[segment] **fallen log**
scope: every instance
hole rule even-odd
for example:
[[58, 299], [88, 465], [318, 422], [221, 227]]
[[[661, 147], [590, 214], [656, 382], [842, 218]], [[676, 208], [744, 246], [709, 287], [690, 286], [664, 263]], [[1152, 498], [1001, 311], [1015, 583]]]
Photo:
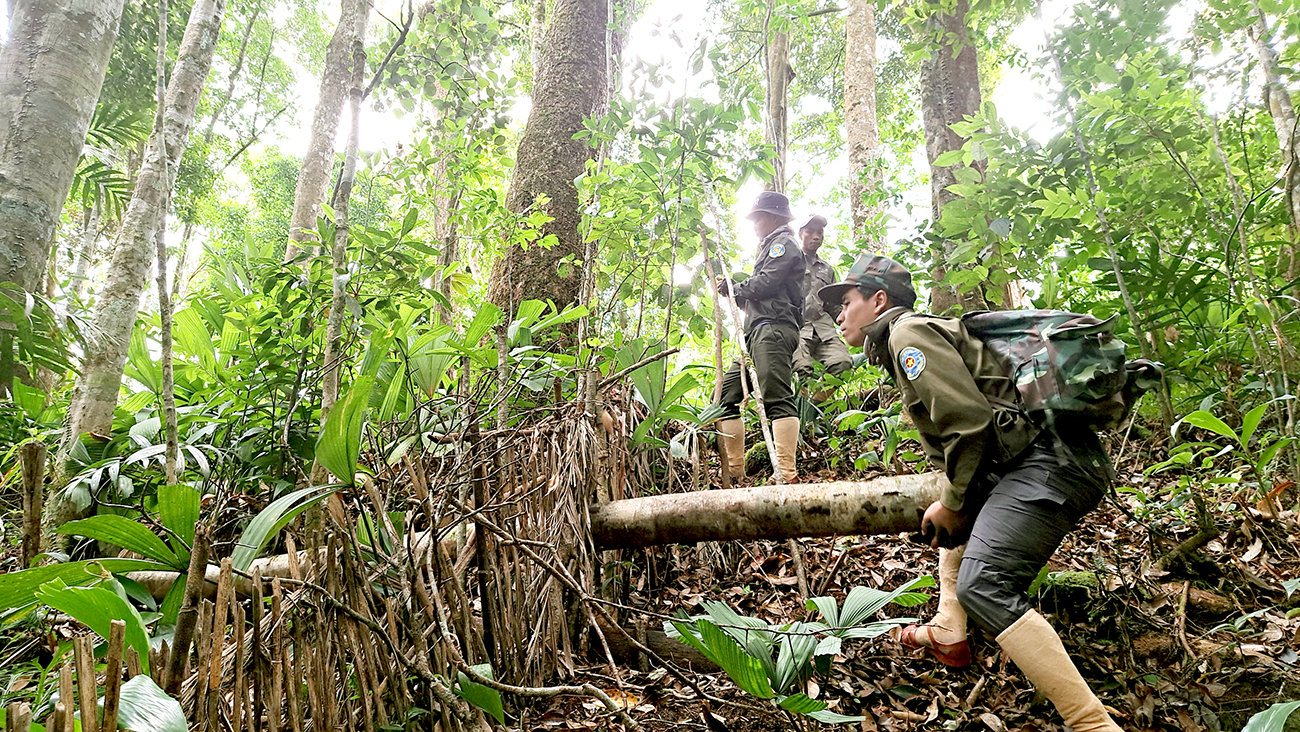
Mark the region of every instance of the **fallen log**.
[[938, 498], [947, 478], [940, 472], [917, 475], [887, 476], [859, 482], [845, 481], [658, 495], [609, 502], [592, 510], [591, 521], [594, 542], [599, 549], [635, 548], [676, 543], [898, 533], [918, 530], [920, 513]]

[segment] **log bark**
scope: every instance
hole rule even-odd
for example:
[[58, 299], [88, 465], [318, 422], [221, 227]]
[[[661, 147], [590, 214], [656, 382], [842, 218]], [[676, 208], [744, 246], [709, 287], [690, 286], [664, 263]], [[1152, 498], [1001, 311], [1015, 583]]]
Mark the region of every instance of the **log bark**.
[[861, 482], [838, 482], [658, 495], [610, 502], [592, 510], [591, 521], [594, 543], [601, 549], [633, 548], [675, 543], [897, 533], [919, 529], [920, 512], [938, 499], [945, 480], [939, 472], [919, 475], [889, 476]]
[[28, 292], [36, 292], [43, 282], [62, 208], [69, 191], [116, 38], [123, 0], [19, 0], [8, 4], [10, 12], [7, 42], [0, 46], [0, 273], [0, 281], [11, 282]]
[[775, 0], [769, 0], [765, 25], [765, 58], [767, 87], [765, 101], [765, 142], [772, 147], [773, 177], [765, 183], [765, 189], [782, 193], [786, 193], [788, 133], [787, 118], [789, 85], [794, 76], [790, 61], [790, 33], [783, 19], [773, 19]]

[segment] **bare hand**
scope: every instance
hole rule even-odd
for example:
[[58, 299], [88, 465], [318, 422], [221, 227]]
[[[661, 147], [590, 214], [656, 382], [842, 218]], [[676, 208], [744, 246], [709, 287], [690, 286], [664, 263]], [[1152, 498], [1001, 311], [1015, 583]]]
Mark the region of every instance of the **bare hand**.
[[935, 501], [925, 512], [922, 518], [921, 526], [922, 534], [929, 539], [931, 548], [944, 548], [951, 549], [966, 542], [968, 529], [967, 517], [964, 513], [952, 510], [943, 505], [940, 501]]
[[720, 296], [729, 297], [730, 293], [728, 285], [728, 280], [721, 276], [715, 277], [717, 290]]

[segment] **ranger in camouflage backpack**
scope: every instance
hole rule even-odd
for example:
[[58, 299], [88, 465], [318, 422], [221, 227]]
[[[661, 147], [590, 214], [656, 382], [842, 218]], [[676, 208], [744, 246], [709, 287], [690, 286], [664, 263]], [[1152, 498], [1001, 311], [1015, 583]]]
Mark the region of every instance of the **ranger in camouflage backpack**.
[[966, 635], [967, 613], [988, 631], [1076, 732], [1121, 732], [1070, 659], [1052, 625], [1030, 605], [1026, 589], [1065, 537], [1105, 494], [1113, 470], [1094, 428], [1113, 423], [1129, 410], [1123, 345], [1114, 339], [1110, 323], [1067, 313], [989, 313], [962, 319], [920, 315], [911, 309], [916, 298], [909, 273], [901, 264], [881, 256], [862, 255], [842, 281], [818, 291], [827, 309], [842, 309], [837, 321], [848, 344], [860, 347], [894, 379], [929, 461], [950, 479], [940, 499], [927, 509], [921, 522], [939, 551], [939, 610], [928, 624], [905, 627], [899, 639], [906, 646], [924, 649], [946, 665], [963, 666], [972, 661]]
[[1125, 361], [1126, 345], [1113, 334], [1116, 315], [1103, 321], [1087, 314], [1048, 310], [1011, 310], [969, 313], [960, 319], [968, 332], [985, 343], [990, 350], [1006, 361], [1020, 399], [1020, 405], [1031, 418], [1045, 426], [1054, 424], [1058, 418], [1067, 417], [1073, 422], [1097, 429], [1109, 429], [1119, 426], [1126, 418], [1139, 397], [1159, 383], [1162, 371], [1159, 364], [1144, 359]]

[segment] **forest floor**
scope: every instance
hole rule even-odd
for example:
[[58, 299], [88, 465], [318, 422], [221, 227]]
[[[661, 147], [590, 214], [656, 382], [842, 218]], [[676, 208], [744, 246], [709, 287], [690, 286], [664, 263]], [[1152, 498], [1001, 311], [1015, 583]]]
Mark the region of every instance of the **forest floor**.
[[[1067, 538], [1048, 566], [1056, 576], [1037, 593], [1038, 606], [1052, 621], [1082, 672], [1125, 730], [1240, 731], [1250, 716], [1277, 702], [1300, 698], [1300, 590], [1287, 597], [1281, 581], [1300, 577], [1300, 526], [1294, 509], [1273, 520], [1216, 505], [1217, 536], [1199, 549], [1194, 560], [1166, 573], [1157, 567], [1157, 558], [1196, 532], [1167, 509], [1152, 510], [1136, 524], [1109, 497]], [[866, 716], [866, 721], [843, 728], [864, 730], [971, 730], [1055, 732], [1066, 729], [1051, 704], [1041, 697], [992, 640], [971, 623], [972, 666], [953, 670], [897, 642], [898, 630], [874, 640], [847, 640], [828, 677], [814, 677], [808, 692], [841, 714]], [[741, 613], [778, 624], [807, 619], [786, 543], [758, 542], [744, 545], [659, 548], [624, 560], [633, 567], [631, 605], [663, 614], [702, 612], [701, 602], [720, 599]], [[736, 732], [795, 729], [799, 723], [768, 702], [743, 694], [721, 672], [695, 675], [700, 690], [727, 703], [703, 703], [696, 691], [667, 675], [604, 664], [581, 669], [576, 678], [607, 690], [647, 732], [705, 729]], [[813, 593], [841, 597], [856, 585], [890, 590], [935, 570], [937, 552], [897, 536], [801, 540], [803, 559]], [[563, 698], [525, 711], [522, 729], [615, 729], [619, 726], [601, 704], [590, 699]], [[1120, 485], [1138, 483], [1154, 455], [1130, 445], [1129, 455], [1119, 467]], [[916, 607], [886, 606], [883, 615], [929, 618], [937, 603]], [[838, 479], [828, 469], [812, 475], [803, 467], [802, 483]], [[1300, 732], [1299, 713], [1290, 720], [1286, 732]]]

